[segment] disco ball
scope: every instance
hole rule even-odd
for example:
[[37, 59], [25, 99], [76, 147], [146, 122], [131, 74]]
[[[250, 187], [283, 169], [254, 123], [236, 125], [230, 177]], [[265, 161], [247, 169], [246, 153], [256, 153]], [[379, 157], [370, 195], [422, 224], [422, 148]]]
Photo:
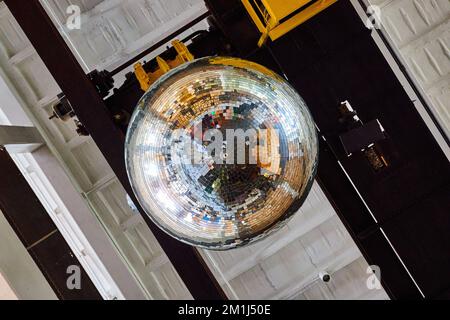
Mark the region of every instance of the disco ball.
[[262, 66], [251, 62], [234, 58], [212, 57], [195, 60], [172, 70], [157, 81], [141, 99], [131, 119], [127, 135], [125, 153], [127, 170], [131, 184], [141, 206], [153, 221], [168, 234], [183, 242], [196, 246], [214, 250], [224, 250], [239, 247], [263, 238], [286, 224], [289, 218], [300, 208], [310, 189], [314, 179], [318, 158], [318, 141], [314, 123], [305, 103], [295, 90], [279, 76]]

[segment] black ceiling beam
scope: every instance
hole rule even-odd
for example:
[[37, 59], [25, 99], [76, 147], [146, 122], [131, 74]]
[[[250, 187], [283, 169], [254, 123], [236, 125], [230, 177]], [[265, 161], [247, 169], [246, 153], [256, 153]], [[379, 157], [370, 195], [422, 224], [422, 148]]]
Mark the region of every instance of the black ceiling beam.
[[[23, 30], [59, 86], [70, 102], [77, 116], [86, 128], [129, 195], [137, 203], [131, 188], [126, 171], [124, 157], [124, 146], [125, 138], [123, 134], [116, 126], [103, 101], [79, 64], [76, 58], [38, 0], [5, 0], [6, 4]], [[169, 236], [156, 226], [143, 211], [139, 208], [144, 219], [157, 239], [183, 281], [195, 299], [226, 299], [226, 296], [218, 283], [196, 249], [180, 242]]]

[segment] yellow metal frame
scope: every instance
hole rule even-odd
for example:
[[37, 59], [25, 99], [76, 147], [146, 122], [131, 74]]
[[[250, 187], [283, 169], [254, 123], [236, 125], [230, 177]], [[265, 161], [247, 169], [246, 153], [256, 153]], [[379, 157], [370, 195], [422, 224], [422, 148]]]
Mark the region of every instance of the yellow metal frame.
[[153, 72], [147, 73], [144, 69], [143, 65], [139, 62], [134, 65], [134, 69], [135, 75], [140, 84], [142, 90], [147, 91], [151, 86], [155, 82], [163, 75], [172, 69], [187, 62], [194, 60], [194, 56], [190, 53], [187, 47], [183, 43], [178, 40], [174, 40], [172, 44], [175, 49], [177, 53], [177, 57], [174, 60], [166, 61], [157, 55], [156, 60], [159, 67]]
[[[287, 20], [281, 23], [280, 22], [294, 12], [314, 0], [261, 0], [257, 2], [257, 0], [241, 0], [244, 6], [260, 32], [263, 33], [258, 43], [260, 47], [266, 42], [268, 37], [273, 41], [278, 39], [298, 26], [309, 20], [338, 1], [339, 0], [318, 0], [306, 8]], [[260, 16], [258, 14], [255, 10], [256, 7], [258, 9]], [[259, 18], [263, 16], [263, 21]]]

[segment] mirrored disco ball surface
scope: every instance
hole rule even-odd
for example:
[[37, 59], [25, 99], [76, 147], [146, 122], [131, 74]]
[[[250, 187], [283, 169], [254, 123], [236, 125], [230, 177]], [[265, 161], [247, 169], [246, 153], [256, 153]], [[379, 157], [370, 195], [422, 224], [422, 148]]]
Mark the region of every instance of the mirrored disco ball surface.
[[316, 170], [318, 154], [318, 142], [314, 124], [306, 105], [300, 96], [287, 82], [266, 68], [248, 61], [232, 58], [215, 57], [196, 60], [175, 69], [161, 77], [141, 99], [132, 117], [127, 134], [125, 155], [128, 174], [134, 191], [142, 207], [155, 223], [167, 233], [185, 243], [213, 250], [224, 250], [242, 246], [263, 238], [286, 224], [290, 217], [297, 212], [310, 190]]

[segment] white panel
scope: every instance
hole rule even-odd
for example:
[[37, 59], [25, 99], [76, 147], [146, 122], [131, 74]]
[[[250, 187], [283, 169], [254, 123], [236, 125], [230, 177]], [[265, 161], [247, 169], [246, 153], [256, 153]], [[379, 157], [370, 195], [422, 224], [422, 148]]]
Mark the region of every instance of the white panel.
[[[81, 168], [87, 176], [91, 184], [94, 185], [100, 182], [104, 178], [113, 173], [109, 166], [106, 165], [102, 155], [95, 144], [91, 138], [85, 141], [78, 144], [71, 148], [71, 152], [78, 161]], [[104, 161], [99, 161], [99, 159], [103, 160]]]
[[6, 54], [9, 59], [26, 48], [28, 42], [23, 32], [19, 27], [16, 21], [8, 14], [6, 10], [0, 10], [0, 37], [3, 39], [2, 44], [2, 48]]

